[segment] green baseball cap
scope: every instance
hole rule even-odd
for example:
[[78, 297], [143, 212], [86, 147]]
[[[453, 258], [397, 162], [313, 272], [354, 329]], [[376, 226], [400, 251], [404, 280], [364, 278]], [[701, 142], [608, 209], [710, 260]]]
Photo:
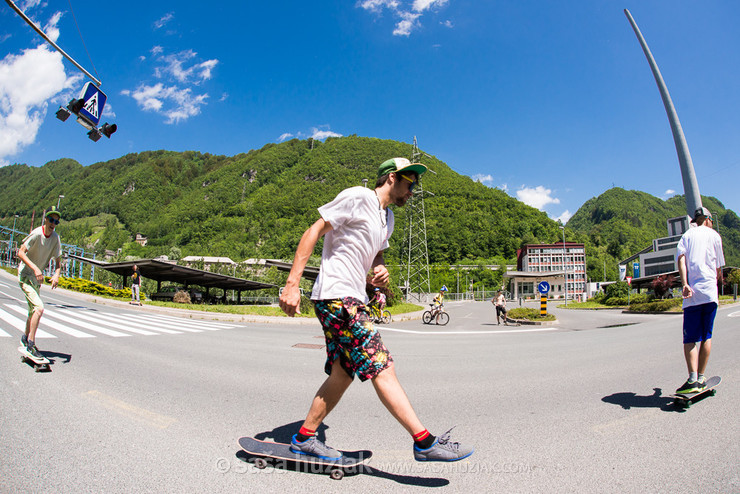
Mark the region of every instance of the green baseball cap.
[[55, 214], [60, 217], [58, 218], [60, 219], [62, 218], [60, 213], [56, 207], [57, 206], [51, 206], [51, 208], [46, 212], [45, 217], [48, 217], [53, 214]]
[[420, 163], [411, 163], [408, 159], [396, 157], [398, 158], [393, 158], [386, 161], [381, 164], [378, 169], [378, 177], [395, 172], [408, 171], [416, 173], [419, 177], [427, 171], [427, 167]]

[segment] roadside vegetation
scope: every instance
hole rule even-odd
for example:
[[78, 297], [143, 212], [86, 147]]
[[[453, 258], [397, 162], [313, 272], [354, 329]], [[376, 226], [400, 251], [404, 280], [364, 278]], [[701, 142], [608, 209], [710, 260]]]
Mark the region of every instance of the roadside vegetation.
[[516, 320], [524, 320], [536, 322], [543, 321], [554, 321], [557, 319], [553, 314], [549, 313], [544, 316], [540, 316], [540, 312], [538, 309], [528, 308], [516, 308], [508, 311], [507, 316], [508, 318]]

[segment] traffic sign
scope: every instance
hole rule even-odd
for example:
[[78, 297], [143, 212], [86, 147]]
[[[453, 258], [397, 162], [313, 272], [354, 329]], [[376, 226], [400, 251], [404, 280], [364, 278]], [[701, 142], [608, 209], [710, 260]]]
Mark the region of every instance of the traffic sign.
[[107, 97], [100, 89], [91, 82], [87, 82], [80, 92], [80, 97], [79, 99], [83, 101], [83, 105], [78, 114], [78, 116], [82, 118], [96, 128], [100, 121]]
[[543, 281], [538, 284], [538, 290], [541, 294], [545, 294], [549, 292], [550, 288], [549, 282]]
[[632, 277], [628, 276], [625, 278], [629, 286], [630, 285], [631, 287], [631, 283]]

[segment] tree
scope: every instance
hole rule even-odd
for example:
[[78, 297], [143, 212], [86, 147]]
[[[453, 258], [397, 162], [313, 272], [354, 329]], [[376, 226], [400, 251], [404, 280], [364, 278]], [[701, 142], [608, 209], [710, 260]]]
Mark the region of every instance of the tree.
[[655, 293], [655, 297], [660, 299], [664, 298], [665, 294], [671, 290], [675, 283], [675, 277], [671, 275], [661, 275], [654, 279], [650, 284], [651, 287]]

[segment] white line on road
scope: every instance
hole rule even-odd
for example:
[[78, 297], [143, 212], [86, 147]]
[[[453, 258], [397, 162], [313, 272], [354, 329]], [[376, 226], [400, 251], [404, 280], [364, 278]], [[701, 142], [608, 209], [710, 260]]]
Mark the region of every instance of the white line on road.
[[518, 333], [538, 332], [555, 331], [559, 330], [561, 328], [555, 328], [551, 327], [514, 330], [506, 330], [474, 331], [429, 331], [407, 330], [380, 326], [376, 326], [384, 331], [390, 331], [413, 334], [432, 335], [451, 335], [474, 334], [495, 334]]
[[[43, 320], [44, 326], [67, 334], [74, 337], [83, 338], [89, 338], [94, 336], [77, 330], [47, 318]], [[11, 306], [6, 304], [6, 308], [7, 307], [11, 309], [24, 315], [26, 311], [25, 311], [20, 307]]]

